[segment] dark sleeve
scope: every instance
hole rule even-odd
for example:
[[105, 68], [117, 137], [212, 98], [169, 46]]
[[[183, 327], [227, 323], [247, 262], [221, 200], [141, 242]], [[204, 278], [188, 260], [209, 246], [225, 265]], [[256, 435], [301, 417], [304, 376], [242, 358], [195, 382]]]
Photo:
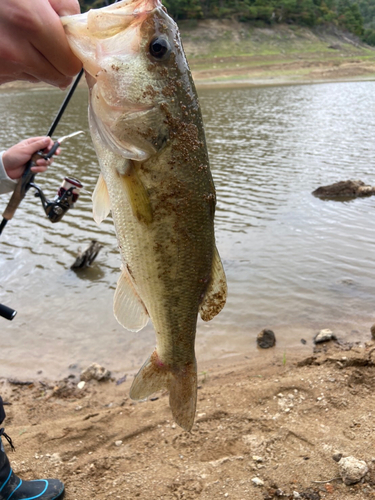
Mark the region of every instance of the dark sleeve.
[[4, 408], [3, 401], [0, 395], [0, 425], [1, 425], [6, 416]]

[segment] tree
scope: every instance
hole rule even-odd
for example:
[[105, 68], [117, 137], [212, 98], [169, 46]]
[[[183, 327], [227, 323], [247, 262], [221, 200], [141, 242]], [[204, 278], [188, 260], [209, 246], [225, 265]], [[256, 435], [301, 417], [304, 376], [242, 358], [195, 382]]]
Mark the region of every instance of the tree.
[[339, 24], [344, 27], [349, 31], [359, 36], [364, 35], [363, 20], [358, 4], [354, 3], [350, 4], [348, 0], [341, 0], [338, 7], [339, 19]]

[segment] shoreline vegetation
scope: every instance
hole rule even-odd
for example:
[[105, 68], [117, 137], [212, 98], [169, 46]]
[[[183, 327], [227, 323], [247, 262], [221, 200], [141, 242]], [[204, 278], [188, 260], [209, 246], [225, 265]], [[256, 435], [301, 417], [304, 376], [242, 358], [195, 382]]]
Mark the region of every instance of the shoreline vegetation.
[[[252, 24], [228, 20], [207, 19], [179, 22], [184, 47], [197, 89], [209, 86], [221, 87], [307, 84], [340, 81], [354, 81], [375, 80], [375, 47], [366, 45], [352, 34], [333, 27], [329, 28], [319, 27], [312, 29], [296, 25], [276, 25], [272, 27], [256, 28]], [[26, 82], [13, 82], [1, 85], [0, 90], [29, 88], [38, 89], [53, 88], [44, 84], [33, 84]], [[79, 85], [84, 88], [86, 84], [83, 78]]]

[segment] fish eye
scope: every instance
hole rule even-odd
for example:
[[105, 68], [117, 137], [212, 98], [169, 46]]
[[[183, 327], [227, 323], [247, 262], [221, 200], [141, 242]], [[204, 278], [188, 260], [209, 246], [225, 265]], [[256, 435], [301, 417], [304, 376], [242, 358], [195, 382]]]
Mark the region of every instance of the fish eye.
[[159, 60], [164, 60], [168, 58], [170, 54], [171, 50], [171, 47], [168, 40], [162, 37], [157, 37], [151, 41], [149, 49], [150, 50], [150, 54], [155, 58]]

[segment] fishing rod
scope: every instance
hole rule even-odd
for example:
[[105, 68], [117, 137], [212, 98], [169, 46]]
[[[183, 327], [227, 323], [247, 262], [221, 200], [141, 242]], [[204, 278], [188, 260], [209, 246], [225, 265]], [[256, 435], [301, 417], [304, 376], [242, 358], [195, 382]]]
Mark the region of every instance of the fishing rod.
[[[3, 219], [0, 225], [0, 235], [1, 235], [8, 221], [13, 218], [14, 214], [22, 200], [31, 186], [37, 189], [36, 196], [40, 197], [47, 216], [49, 217], [52, 222], [58, 222], [66, 212], [74, 204], [64, 203], [62, 208], [60, 204], [57, 208], [61, 215], [61, 208], [63, 212], [60, 218], [54, 217], [52, 220], [53, 208], [53, 202], [47, 202], [40, 188], [33, 183], [36, 174], [31, 172], [31, 168], [35, 159], [40, 158], [48, 159], [55, 153], [61, 142], [61, 139], [55, 142], [51, 150], [45, 155], [38, 152], [36, 157], [31, 159], [27, 164], [23, 174], [19, 181], [3, 214]], [[82, 68], [76, 77], [61, 106], [46, 135], [51, 137], [57, 126], [85, 70]], [[71, 184], [75, 185], [75, 198], [78, 198], [79, 189], [83, 187], [79, 180], [71, 178], [64, 178]], [[108, 5], [109, 0], [104, 0], [104, 4]], [[67, 136], [62, 139], [67, 139], [72, 136]], [[63, 185], [58, 190], [65, 189]], [[120, 0], [114, 0], [114, 4]], [[64, 201], [68, 201], [65, 197]]]
[[[0, 227], [0, 235], [1, 235], [8, 221], [12, 219], [17, 209], [30, 187], [37, 188], [37, 196], [41, 198], [46, 214], [52, 222], [58, 222], [66, 212], [74, 204], [68, 205], [64, 203], [67, 207], [63, 213], [59, 210], [61, 217], [52, 219], [53, 209], [53, 203], [59, 204], [58, 199], [48, 203], [46, 198], [39, 187], [34, 184], [34, 179], [36, 174], [31, 171], [31, 167], [34, 165], [35, 161], [39, 158], [49, 159], [53, 156], [60, 145], [63, 141], [77, 134], [75, 133], [61, 138], [54, 142], [53, 146], [47, 154], [40, 152], [35, 153], [26, 165], [25, 169], [15, 188], [6, 208], [3, 213], [3, 218]], [[83, 68], [75, 79], [64, 100], [46, 135], [51, 137], [57, 126], [83, 74]], [[82, 188], [81, 183], [75, 179], [77, 188]], [[48, 212], [46, 209], [48, 206]]]
[[[59, 222], [68, 209], [72, 207], [77, 200], [82, 184], [78, 180], [71, 177], [65, 177], [63, 182], [60, 187], [57, 196], [52, 200], [48, 200], [40, 188], [33, 182], [36, 174], [31, 172], [31, 168], [36, 158], [32, 158], [26, 165], [23, 175], [19, 180], [6, 208], [3, 214], [3, 219], [0, 225], [0, 235], [1, 235], [7, 223], [13, 216], [19, 205], [29, 189], [33, 187], [36, 191], [35, 195], [40, 197], [42, 204], [46, 214], [52, 222]], [[51, 137], [55, 130], [84, 72], [83, 67], [76, 77], [46, 135]], [[53, 156], [62, 141], [83, 132], [80, 131], [63, 137], [56, 141], [50, 151], [45, 156], [38, 151], [37, 156], [47, 159]], [[12, 320], [18, 312], [0, 303], [0, 315], [8, 320]], [[104, 0], [107, 6], [110, 0]], [[120, 0], [114, 0], [114, 4]]]
[[82, 68], [76, 77], [63, 102], [50, 128], [47, 133], [47, 136], [51, 137], [55, 130], [68, 104], [84, 72], [83, 68]]
[[[3, 213], [3, 219], [0, 225], [0, 236], [8, 221], [12, 219], [17, 209], [30, 187], [36, 189], [35, 195], [41, 199], [42, 205], [47, 216], [52, 222], [58, 222], [73, 205], [77, 201], [82, 184], [79, 180], [71, 177], [65, 177], [58, 191], [57, 196], [52, 200], [48, 200], [39, 186], [34, 183], [34, 179], [36, 174], [31, 171], [31, 168], [38, 157], [48, 159], [52, 157], [62, 142], [76, 135], [83, 133], [82, 130], [57, 139], [54, 143], [50, 151], [44, 155], [40, 152], [36, 153], [26, 165], [23, 175], [19, 180], [11, 197]], [[47, 133], [47, 136], [51, 137], [55, 130], [85, 70], [81, 69], [80, 73], [77, 75]], [[12, 321], [17, 313], [17, 311], [5, 305], [0, 303], [0, 316]]]

